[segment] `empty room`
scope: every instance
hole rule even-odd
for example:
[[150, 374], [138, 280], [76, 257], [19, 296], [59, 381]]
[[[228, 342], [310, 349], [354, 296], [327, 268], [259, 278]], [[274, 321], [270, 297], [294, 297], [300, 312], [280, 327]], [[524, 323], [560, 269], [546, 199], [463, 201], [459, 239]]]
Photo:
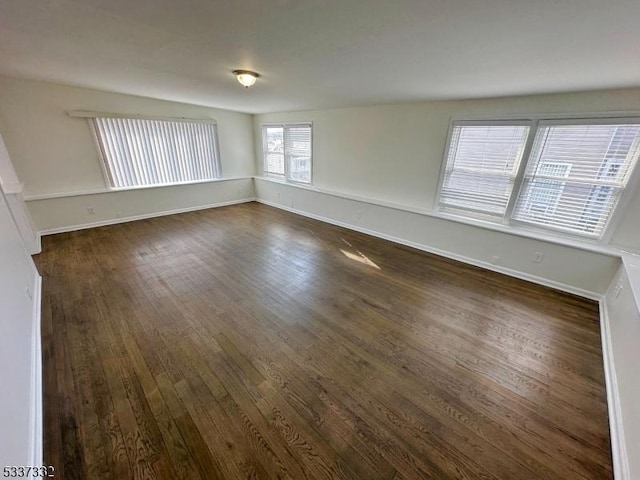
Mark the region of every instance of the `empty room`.
[[453, 1], [277, 0], [0, 0], [0, 461], [1, 478], [115, 479], [586, 480], [640, 480], [640, 98], [640, 3], [628, 0]]

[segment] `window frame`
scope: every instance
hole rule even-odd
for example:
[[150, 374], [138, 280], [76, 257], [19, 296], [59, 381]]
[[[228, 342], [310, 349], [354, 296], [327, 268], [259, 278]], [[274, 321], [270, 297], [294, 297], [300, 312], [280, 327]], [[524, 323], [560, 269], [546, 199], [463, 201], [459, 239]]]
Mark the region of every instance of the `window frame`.
[[[444, 150], [435, 202], [435, 208], [439, 213], [453, 217], [470, 218], [492, 224], [508, 225], [504, 220], [510, 217], [512, 211], [515, 206], [515, 197], [514, 192], [519, 191], [520, 185], [524, 176], [524, 166], [526, 166], [526, 161], [533, 145], [533, 141], [531, 133], [534, 130], [533, 121], [529, 119], [518, 117], [485, 120], [483, 119], [470, 119], [466, 118], [456, 119], [452, 118], [450, 122]], [[455, 126], [487, 126], [485, 125], [498, 126], [527, 126], [529, 129], [522, 153], [522, 159], [515, 174], [512, 190], [505, 210], [505, 214], [501, 222], [487, 221], [485, 216], [470, 216], [459, 215], [449, 212], [443, 212], [440, 206], [440, 199], [445, 178], [448, 159]]]
[[[313, 122], [309, 121], [294, 121], [296, 122], [272, 123], [264, 123], [260, 125], [262, 141], [262, 166], [263, 174], [267, 177], [278, 179], [284, 182], [290, 183], [303, 186], [313, 186], [314, 171], [313, 150], [314, 141], [313, 138]], [[286, 150], [286, 129], [298, 126], [309, 127], [310, 131], [310, 182], [305, 182], [292, 179], [290, 175], [290, 168]], [[266, 145], [265, 128], [283, 128], [283, 146], [284, 168], [284, 173], [280, 174], [275, 172], [270, 172], [266, 169], [267, 161], [268, 149]]]
[[[125, 114], [105, 112], [99, 112], [79, 110], [66, 112], [72, 117], [85, 118], [89, 127], [99, 158], [99, 162], [104, 178], [106, 187], [108, 191], [121, 191], [163, 187], [204, 183], [219, 181], [223, 179], [220, 151], [220, 147], [217, 121], [212, 118], [199, 118], [158, 116], [135, 114]], [[214, 126], [214, 143], [213, 147], [214, 161], [218, 164], [213, 168], [218, 170], [218, 177], [212, 178], [145, 185], [139, 185], [120, 187], [113, 185], [112, 179], [112, 175], [108, 168], [103, 145], [102, 144], [94, 122], [96, 118], [128, 119], [139, 120], [149, 120], [165, 122], [208, 124]]]
[[[529, 232], [569, 240], [601, 245], [608, 244], [633, 194], [640, 185], [640, 157], [633, 166], [625, 186], [621, 190], [620, 194], [599, 237], [584, 235], [556, 228], [522, 222], [512, 218], [521, 193], [526, 171], [540, 124], [548, 125], [573, 125], [640, 124], [640, 112], [600, 112], [574, 115], [558, 114], [507, 115], [499, 116], [451, 116], [443, 153], [434, 207], [439, 216], [474, 224], [498, 225], [524, 233]], [[439, 203], [454, 129], [457, 126], [492, 125], [524, 125], [529, 121], [530, 128], [523, 152], [517, 175], [514, 182], [509, 203], [502, 221], [492, 221], [480, 216], [465, 215], [443, 210]]]

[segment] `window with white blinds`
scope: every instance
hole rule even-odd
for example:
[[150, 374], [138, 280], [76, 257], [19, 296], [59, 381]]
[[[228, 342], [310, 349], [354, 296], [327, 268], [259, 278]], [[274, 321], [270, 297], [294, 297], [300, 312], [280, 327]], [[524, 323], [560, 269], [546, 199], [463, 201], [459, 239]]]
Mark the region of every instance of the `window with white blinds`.
[[120, 189], [199, 182], [219, 178], [221, 173], [216, 125], [212, 123], [181, 120], [163, 120], [101, 116], [90, 118], [103, 163], [106, 176], [111, 188]]
[[285, 174], [284, 136], [284, 127], [270, 126], [268, 127], [263, 127], [263, 135], [264, 167], [265, 173], [284, 176]]
[[525, 146], [529, 129], [528, 125], [458, 125], [453, 127], [444, 173], [440, 188], [439, 205], [442, 210], [456, 212], [469, 215], [485, 216], [499, 219], [503, 218], [510, 200]]
[[439, 209], [453, 214], [509, 224], [519, 223], [581, 236], [601, 238], [621, 196], [627, 186], [640, 153], [640, 120], [593, 119], [556, 121], [532, 120], [528, 123], [506, 125], [502, 122], [454, 122], [441, 179], [438, 201]]
[[534, 145], [525, 173], [513, 220], [597, 238], [601, 236], [623, 190], [627, 183], [632, 169], [638, 157], [640, 133], [640, 124], [604, 124], [562, 125], [545, 124], [541, 122], [538, 128]]
[[266, 125], [262, 126], [263, 140], [264, 168], [265, 174], [281, 177], [289, 181], [310, 184], [312, 177], [312, 128], [310, 123], [301, 124]]

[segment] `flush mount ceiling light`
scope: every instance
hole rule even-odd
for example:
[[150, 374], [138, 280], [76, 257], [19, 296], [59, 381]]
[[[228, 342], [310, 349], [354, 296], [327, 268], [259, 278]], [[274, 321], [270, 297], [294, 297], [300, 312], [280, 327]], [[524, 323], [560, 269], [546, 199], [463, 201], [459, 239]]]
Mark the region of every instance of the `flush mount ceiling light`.
[[236, 77], [239, 83], [243, 85], [245, 88], [249, 88], [249, 87], [254, 85], [260, 76], [258, 73], [252, 71], [246, 70], [234, 70], [233, 73]]

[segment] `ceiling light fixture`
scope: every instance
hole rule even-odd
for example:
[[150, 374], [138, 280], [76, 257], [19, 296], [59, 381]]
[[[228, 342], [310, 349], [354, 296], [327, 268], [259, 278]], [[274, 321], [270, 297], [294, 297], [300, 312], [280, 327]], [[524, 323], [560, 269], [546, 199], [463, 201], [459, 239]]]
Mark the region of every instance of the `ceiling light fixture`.
[[234, 70], [233, 73], [236, 77], [239, 83], [243, 85], [245, 88], [249, 88], [249, 87], [254, 85], [260, 76], [258, 73], [252, 71], [246, 70]]

